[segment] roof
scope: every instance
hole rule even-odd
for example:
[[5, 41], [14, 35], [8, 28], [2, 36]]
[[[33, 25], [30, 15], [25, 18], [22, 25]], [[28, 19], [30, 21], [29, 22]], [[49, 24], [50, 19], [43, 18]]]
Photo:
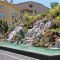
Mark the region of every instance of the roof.
[[41, 8], [49, 9], [49, 8], [40, 3], [35, 2], [31, 1], [27, 1], [29, 2], [24, 2], [16, 4], [13, 4], [16, 6], [22, 9], [23, 8], [27, 8], [27, 6], [22, 6], [25, 4], [36, 4], [41, 6]]
[[16, 4], [15, 5], [27, 3], [35, 3], [43, 6], [47, 8], [49, 8], [43, 5], [43, 4], [32, 1], [26, 1], [28, 2], [24, 2]]
[[8, 2], [0, 1], [1, 5], [2, 4], [8, 5], [18, 10], [21, 10], [19, 8], [12, 4]]

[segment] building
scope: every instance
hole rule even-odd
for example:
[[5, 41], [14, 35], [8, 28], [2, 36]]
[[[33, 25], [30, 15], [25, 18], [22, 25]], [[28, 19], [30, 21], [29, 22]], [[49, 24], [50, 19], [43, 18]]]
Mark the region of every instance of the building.
[[48, 8], [45, 6], [39, 3], [38, 3], [31, 1], [27, 1], [29, 2], [25, 2], [16, 4], [14, 5], [17, 6], [19, 9], [20, 7], [20, 13], [21, 15], [25, 13], [30, 13], [31, 14], [38, 13], [42, 13], [49, 9], [50, 8]]
[[9, 26], [12, 26], [15, 21], [18, 20], [19, 20], [20, 14], [20, 10], [15, 6], [10, 3], [7, 2], [7, 0], [2, 1], [0, 0], [0, 20], [3, 20], [7, 21]]

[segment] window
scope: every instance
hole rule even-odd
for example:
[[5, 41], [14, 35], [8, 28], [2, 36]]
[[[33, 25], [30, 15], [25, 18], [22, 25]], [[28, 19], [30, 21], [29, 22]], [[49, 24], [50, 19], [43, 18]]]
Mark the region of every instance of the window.
[[4, 13], [0, 13], [0, 18], [4, 18]]
[[12, 15], [12, 18], [16, 17], [15, 16], [14, 12]]
[[32, 8], [34, 6], [30, 4], [29, 7]]
[[20, 12], [20, 13], [24, 13], [22, 9]]
[[33, 13], [33, 10], [31, 10], [28, 12]]
[[36, 14], [36, 9], [35, 12]]
[[4, 8], [4, 6], [2, 5], [0, 5], [0, 9]]
[[13, 18], [17, 17], [17, 13], [13, 13], [12, 15], [12, 19]]

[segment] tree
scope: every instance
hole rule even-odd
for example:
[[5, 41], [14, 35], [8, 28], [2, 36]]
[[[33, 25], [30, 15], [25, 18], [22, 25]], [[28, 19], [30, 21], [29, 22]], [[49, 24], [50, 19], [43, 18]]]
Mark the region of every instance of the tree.
[[7, 21], [3, 20], [5, 21], [1, 20], [0, 21], [0, 29], [2, 33], [2, 35], [6, 33], [8, 30], [8, 26]]
[[57, 6], [58, 5], [60, 4], [56, 2], [52, 2], [51, 5], [52, 8]]
[[8, 25], [6, 20], [4, 23], [4, 35], [8, 30]]
[[55, 16], [55, 17], [60, 15], [60, 5], [57, 5], [57, 6], [49, 9], [48, 17], [49, 15], [49, 17], [54, 16]]
[[18, 35], [18, 39], [17, 44], [18, 44], [20, 40], [22, 44], [23, 43], [22, 39], [25, 38], [25, 37], [24, 33], [21, 29], [18, 34], [16, 35]]
[[27, 27], [28, 29], [30, 22], [31, 24], [31, 18], [29, 14], [27, 13], [25, 14], [24, 15], [24, 21], [23, 22], [26, 28]]

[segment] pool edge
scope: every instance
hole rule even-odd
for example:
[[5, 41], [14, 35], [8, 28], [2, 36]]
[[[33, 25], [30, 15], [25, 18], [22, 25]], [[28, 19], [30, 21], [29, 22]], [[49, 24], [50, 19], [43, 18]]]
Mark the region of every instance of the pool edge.
[[0, 46], [0, 49], [3, 50], [15, 53], [27, 56], [39, 59], [46, 60], [60, 60], [60, 55], [51, 56], [47, 55], [41, 54], [36, 53], [27, 51], [15, 49], [7, 47]]

